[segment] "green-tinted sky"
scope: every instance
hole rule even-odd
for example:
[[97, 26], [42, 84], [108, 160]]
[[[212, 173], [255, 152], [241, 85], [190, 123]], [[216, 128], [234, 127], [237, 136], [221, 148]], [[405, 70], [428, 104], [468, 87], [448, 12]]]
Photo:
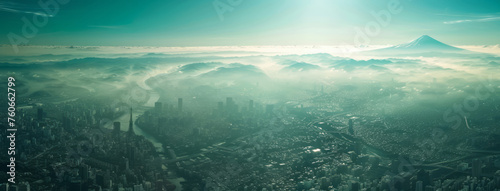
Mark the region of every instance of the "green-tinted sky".
[[[46, 45], [70, 45], [183, 46], [255, 45], [327, 45], [354, 44], [356, 27], [365, 30], [365, 26], [377, 21], [372, 12], [386, 11], [391, 0], [236, 0], [152, 0], [148, 1], [132, 0], [117, 1], [113, 0], [68, 0], [67, 4], [59, 5], [60, 9], [56, 14], [46, 14], [37, 1], [21, 0], [9, 0], [0, 2], [0, 19], [2, 24], [0, 43], [9, 45], [9, 32], [23, 37], [23, 16], [31, 23], [35, 14], [39, 20], [48, 15], [48, 22], [37, 27], [38, 33], [30, 38], [25, 38], [29, 44]], [[380, 26], [380, 32], [368, 37], [370, 41], [363, 41], [364, 44], [398, 44], [426, 34], [444, 42], [455, 45], [483, 45], [500, 44], [500, 0], [399, 0], [401, 13], [391, 14], [391, 22], [386, 26]]]

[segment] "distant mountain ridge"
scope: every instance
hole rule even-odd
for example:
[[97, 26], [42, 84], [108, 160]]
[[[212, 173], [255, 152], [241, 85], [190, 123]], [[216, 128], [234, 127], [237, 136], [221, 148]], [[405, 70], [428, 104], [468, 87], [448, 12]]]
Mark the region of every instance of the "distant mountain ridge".
[[461, 51], [465, 50], [463, 49], [448, 45], [437, 40], [427, 35], [422, 35], [422, 36], [408, 43], [406, 43], [394, 46], [388, 48], [397, 49], [406, 49], [410, 50], [415, 49], [422, 49], [426, 50], [433, 49], [446, 50], [457, 51]]
[[427, 35], [423, 35], [418, 38], [410, 42], [397, 45], [385, 48], [368, 51], [362, 53], [362, 54], [375, 55], [380, 55], [387, 56], [385, 55], [396, 56], [406, 55], [409, 56], [428, 56], [432, 57], [463, 56], [468, 56], [472, 55], [477, 56], [482, 55], [486, 55], [488, 54], [475, 52], [460, 48], [449, 45], [435, 39]]
[[297, 62], [281, 69], [281, 71], [294, 72], [300, 72], [313, 70], [317, 70], [321, 69], [321, 67], [317, 65], [307, 63], [303, 62]]

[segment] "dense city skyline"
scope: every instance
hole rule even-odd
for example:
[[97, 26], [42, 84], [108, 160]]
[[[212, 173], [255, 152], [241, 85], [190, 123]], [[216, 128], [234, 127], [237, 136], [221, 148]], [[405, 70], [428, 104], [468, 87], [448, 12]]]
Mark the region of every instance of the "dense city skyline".
[[61, 0], [21, 1], [0, 1], [0, 81], [6, 96], [0, 104], [0, 126], [5, 127], [0, 133], [0, 191], [52, 190], [57, 191], [393, 191], [500, 191], [500, 185], [500, 60], [500, 1], [363, 0], [177, 0], [161, 1]]

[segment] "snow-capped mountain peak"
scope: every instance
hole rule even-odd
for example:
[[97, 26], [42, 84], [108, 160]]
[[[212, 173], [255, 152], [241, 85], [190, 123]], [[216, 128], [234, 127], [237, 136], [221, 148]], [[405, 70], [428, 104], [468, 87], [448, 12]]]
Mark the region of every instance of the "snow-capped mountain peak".
[[427, 35], [422, 35], [422, 36], [408, 43], [397, 45], [390, 48], [397, 49], [408, 49], [406, 50], [415, 49], [425, 49], [434, 50], [438, 49], [447, 50], [462, 50], [462, 49], [451, 46], [441, 42]]

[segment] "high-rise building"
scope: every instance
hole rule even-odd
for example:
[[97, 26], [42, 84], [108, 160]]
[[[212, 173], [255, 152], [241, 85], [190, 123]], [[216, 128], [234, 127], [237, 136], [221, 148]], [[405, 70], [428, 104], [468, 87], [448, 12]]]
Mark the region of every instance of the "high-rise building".
[[89, 169], [87, 165], [84, 164], [80, 166], [79, 169], [79, 174], [81, 179], [85, 181], [89, 178]]
[[64, 129], [68, 131], [71, 130], [72, 130], [72, 121], [68, 116], [64, 115], [62, 121], [62, 125]]
[[43, 113], [43, 108], [39, 107], [37, 110], [37, 118], [39, 121], [43, 120], [44, 112]]
[[166, 190], [165, 184], [164, 183], [162, 179], [158, 179], [155, 184], [155, 191], [159, 191]]
[[415, 191], [424, 191], [423, 181], [417, 181], [415, 187]]
[[161, 114], [163, 109], [162, 107], [162, 103], [160, 102], [155, 102], [155, 111], [157, 115]]
[[159, 117], [158, 120], [158, 124], [156, 132], [159, 134], [161, 134], [167, 123], [167, 118], [165, 117]]
[[361, 189], [360, 184], [359, 182], [355, 181], [351, 181], [351, 185], [349, 186], [351, 186], [351, 190], [354, 191], [359, 191]]
[[477, 177], [481, 176], [482, 172], [482, 161], [478, 159], [474, 159], [472, 163], [472, 176]]
[[353, 120], [351, 119], [349, 119], [348, 124], [348, 128], [349, 134], [354, 135], [353, 122]]
[[419, 169], [421, 170], [418, 170], [417, 175], [417, 181], [422, 181], [422, 189], [425, 189], [426, 186], [431, 185], [431, 180], [429, 172], [423, 169]]
[[28, 191], [32, 190], [30, 188], [30, 184], [27, 182], [21, 182], [18, 186], [18, 190], [16, 191]]
[[227, 97], [226, 100], [226, 111], [227, 113], [231, 113], [233, 112], [234, 104], [232, 97]]
[[326, 177], [322, 177], [320, 180], [320, 189], [323, 190], [328, 190], [329, 184], [328, 179]]
[[96, 184], [102, 187], [104, 187], [104, 176], [103, 172], [99, 172], [99, 173], [95, 175], [95, 180]]
[[124, 158], [125, 170], [129, 170], [129, 159], [128, 158]]
[[139, 185], [134, 185], [133, 190], [134, 191], [144, 191], [143, 186], [142, 184], [137, 184]]
[[9, 184], [7, 183], [3, 183], [1, 184], [0, 185], [0, 191], [8, 191], [9, 189]]
[[113, 133], [119, 133], [121, 129], [121, 127], [120, 122], [114, 122], [113, 125]]
[[219, 112], [221, 112], [222, 113], [224, 109], [223, 106], [223, 102], [218, 102], [218, 108], [217, 108]]
[[182, 98], [178, 98], [178, 108], [179, 112], [182, 112], [183, 108], [183, 99]]
[[128, 134], [131, 135], [135, 135], [133, 128], [133, 123], [132, 112], [132, 108], [130, 108], [130, 118], [129, 125]]
[[112, 184], [110, 171], [108, 168], [104, 174], [104, 188], [111, 188], [112, 186]]
[[129, 167], [134, 167], [136, 164], [135, 149], [136, 148], [130, 145], [127, 148], [127, 156], [129, 164], [128, 163]]
[[81, 191], [83, 186], [83, 185], [81, 181], [81, 180], [76, 179], [72, 179], [72, 181], [71, 179], [67, 185], [67, 190]]

